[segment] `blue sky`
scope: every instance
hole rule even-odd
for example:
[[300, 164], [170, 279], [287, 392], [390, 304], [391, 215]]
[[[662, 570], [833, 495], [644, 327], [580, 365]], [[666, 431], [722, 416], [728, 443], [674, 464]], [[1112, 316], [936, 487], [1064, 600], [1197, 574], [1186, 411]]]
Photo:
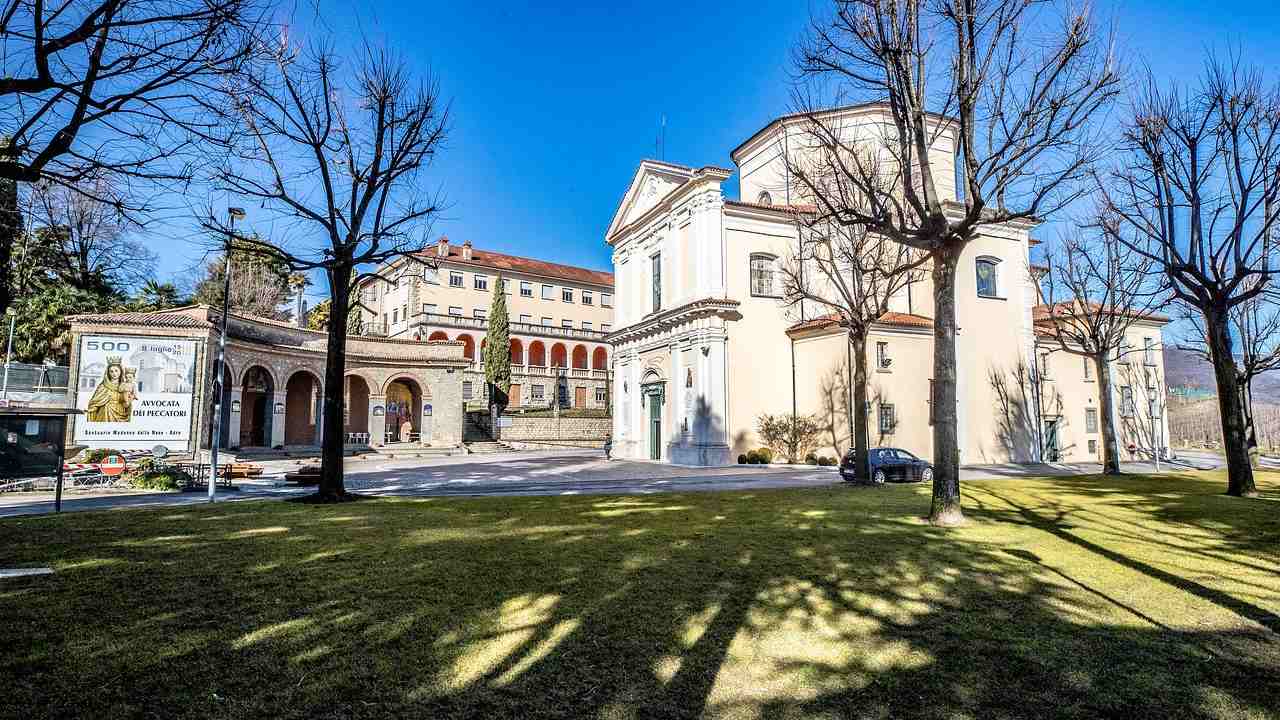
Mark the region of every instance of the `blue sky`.
[[[596, 3], [408, 3], [379, 0], [361, 3], [360, 22], [372, 35], [403, 52], [412, 64], [437, 76], [443, 93], [453, 101], [453, 131], [446, 151], [429, 175], [453, 204], [436, 230], [459, 242], [469, 239], [479, 247], [608, 270], [610, 259], [602, 236], [640, 158], [653, 157], [661, 116], [666, 115], [666, 160], [690, 164], [731, 165], [727, 152], [774, 116], [788, 110], [789, 50], [806, 25], [809, 4], [769, 0], [741, 4], [695, 0], [673, 3], [606, 2]], [[1271, 2], [1252, 0], [1227, 5], [1183, 0], [1141, 0], [1094, 7], [1113, 18], [1130, 64], [1145, 60], [1160, 77], [1190, 77], [1199, 72], [1205, 50], [1236, 48], [1280, 82], [1280, 52], [1271, 43], [1280, 12]], [[181, 273], [201, 252], [195, 243], [171, 243], [161, 249], [161, 276]], [[327, 2], [325, 16], [333, 28], [353, 27], [348, 4]]]

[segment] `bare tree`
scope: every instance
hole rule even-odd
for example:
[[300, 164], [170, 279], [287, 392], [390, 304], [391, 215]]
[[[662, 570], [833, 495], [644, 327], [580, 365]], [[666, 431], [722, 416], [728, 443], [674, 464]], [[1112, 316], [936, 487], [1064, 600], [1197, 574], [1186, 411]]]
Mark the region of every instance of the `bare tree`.
[[1065, 352], [1080, 355], [1092, 362], [1098, 388], [1103, 446], [1104, 474], [1120, 475], [1118, 434], [1114, 419], [1112, 376], [1113, 363], [1129, 352], [1128, 334], [1138, 321], [1156, 319], [1154, 311], [1164, 300], [1164, 294], [1152, 288], [1153, 261], [1129, 251], [1122, 245], [1104, 236], [1065, 235], [1044, 255], [1048, 269], [1041, 282], [1044, 307], [1037, 309], [1037, 326]]
[[49, 249], [50, 271], [74, 287], [85, 290], [112, 290], [124, 293], [130, 288], [141, 284], [155, 273], [156, 255], [146, 245], [128, 235], [138, 227], [116, 207], [96, 198], [116, 196], [110, 182], [102, 178], [93, 178], [77, 185], [75, 189], [57, 185], [42, 185], [34, 193], [34, 220], [52, 230], [50, 234], [57, 246]]
[[[868, 452], [870, 447], [867, 414], [860, 410], [868, 405], [867, 340], [877, 321], [890, 311], [891, 302], [900, 296], [910, 284], [923, 279], [923, 271], [918, 269], [928, 258], [925, 253], [868, 232], [865, 226], [839, 223], [821, 212], [797, 213], [799, 241], [789, 257], [780, 266], [783, 296], [792, 304], [809, 302], [834, 316], [845, 330], [853, 358], [852, 402], [853, 432], [852, 445], [859, 462], [855, 463], [855, 479], [860, 482], [869, 482]], [[840, 182], [835, 168], [831, 168], [830, 181], [820, 185], [824, 192], [834, 195], [850, 188]], [[820, 156], [807, 164], [810, 177], [816, 179], [820, 172], [815, 166], [828, 161]], [[852, 202], [854, 198], [841, 198], [840, 205]]]
[[[1255, 380], [1264, 373], [1280, 368], [1280, 288], [1270, 284], [1263, 292], [1232, 307], [1229, 312], [1229, 322], [1240, 346], [1240, 352], [1234, 356], [1245, 428], [1245, 437], [1252, 464], [1257, 467], [1256, 452], [1259, 446], [1258, 429], [1253, 400], [1253, 385]], [[1187, 350], [1211, 364], [1212, 360], [1203, 314], [1191, 308], [1185, 315], [1190, 328], [1188, 340], [1178, 346], [1182, 349]]]
[[98, 185], [95, 181], [106, 176], [151, 180], [187, 180], [193, 169], [180, 158], [191, 141], [185, 127], [205, 120], [190, 112], [218, 78], [251, 57], [260, 8], [255, 0], [33, 0], [0, 0], [0, 49], [4, 70], [0, 79], [0, 99], [7, 111], [0, 119], [0, 204], [0, 314], [13, 299], [8, 273], [14, 244], [20, 231], [12, 183], [45, 181], [80, 191], [119, 209], [144, 210], [146, 203], [127, 196], [121, 184]]
[[[448, 126], [448, 109], [440, 100], [437, 86], [416, 81], [402, 60], [364, 41], [351, 72], [342, 71], [334, 47], [315, 42], [298, 49], [282, 41], [264, 73], [239, 77], [222, 105], [210, 106], [228, 130], [217, 139], [228, 159], [216, 173], [216, 183], [234, 196], [246, 198], [269, 213], [278, 245], [256, 236], [234, 235], [243, 248], [283, 260], [294, 272], [322, 271], [328, 283], [330, 302], [324, 387], [321, 479], [318, 492], [321, 500], [341, 500], [346, 494], [343, 481], [343, 392], [348, 319], [353, 291], [362, 279], [377, 276], [376, 267], [401, 256], [423, 264], [417, 255], [425, 249], [431, 224], [442, 208], [436, 195], [421, 190], [422, 176], [442, 146]], [[234, 233], [220, 213], [209, 212], [203, 220], [205, 227], [227, 238]], [[361, 273], [360, 268], [372, 265], [375, 269]]]
[[1117, 219], [1107, 230], [1115, 239], [1154, 262], [1174, 297], [1200, 313], [1208, 350], [1214, 368], [1228, 470], [1228, 494], [1249, 497], [1257, 493], [1249, 458], [1232, 319], [1233, 309], [1265, 293], [1279, 267], [1271, 240], [1280, 207], [1280, 93], [1264, 85], [1262, 75], [1236, 64], [1225, 65], [1210, 60], [1203, 80], [1196, 89], [1162, 88], [1151, 78], [1135, 99], [1132, 117], [1125, 122], [1126, 150], [1100, 185], [1109, 213]]
[[[956, 269], [963, 250], [987, 226], [1040, 219], [1079, 197], [1078, 184], [1104, 146], [1090, 135], [1090, 121], [1121, 89], [1106, 37], [1099, 37], [1087, 11], [1058, 11], [1061, 2], [1017, 0], [831, 0], [829, 12], [815, 18], [795, 54], [798, 73], [813, 91], [797, 100], [823, 150], [832, 155], [857, 202], [842, 206], [796, 172], [799, 183], [813, 187], [813, 202], [837, 223], [864, 226], [868, 231], [924, 252], [931, 256], [935, 312], [935, 476], [930, 521], [944, 526], [963, 522], [960, 504], [956, 393]], [[852, 102], [881, 102], [889, 118], [879, 138], [851, 137], [822, 109]], [[932, 164], [931, 151], [951, 144], [960, 165], [962, 193], [948, 189], [957, 168]], [[895, 164], [895, 183], [884, 184], [884, 163]]]

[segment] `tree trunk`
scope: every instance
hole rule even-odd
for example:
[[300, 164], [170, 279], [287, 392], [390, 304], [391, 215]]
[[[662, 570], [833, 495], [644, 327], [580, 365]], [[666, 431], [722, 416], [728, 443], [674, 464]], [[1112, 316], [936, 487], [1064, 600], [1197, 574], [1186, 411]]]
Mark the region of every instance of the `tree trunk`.
[[322, 501], [338, 501], [346, 496], [344, 481], [344, 447], [345, 443], [344, 412], [345, 359], [351, 273], [352, 267], [341, 265], [329, 270], [330, 296], [330, 320], [327, 330], [327, 346], [322, 423], [323, 433], [321, 452], [321, 477], [317, 493]]
[[1103, 475], [1122, 475], [1119, 463], [1119, 445], [1114, 420], [1112, 388], [1111, 378], [1109, 373], [1110, 367], [1104, 352], [1093, 357], [1099, 392], [1099, 410], [1103, 448]]
[[1227, 461], [1229, 496], [1252, 497], [1257, 495], [1248, 449], [1239, 384], [1227, 311], [1205, 310], [1204, 315], [1206, 332], [1216, 381], [1224, 448]]
[[932, 503], [929, 519], [932, 524], [943, 526], [954, 526], [964, 522], [961, 506], [959, 478], [959, 460], [957, 407], [956, 337], [956, 274], [961, 248], [950, 244], [933, 253], [933, 277], [935, 306], [934, 389], [934, 471]]
[[865, 334], [851, 332], [850, 337], [854, 359], [854, 369], [852, 395], [853, 438], [852, 443], [855, 450], [855, 481], [861, 483], [870, 482], [869, 466], [869, 445], [868, 418], [866, 410], [868, 395], [867, 391], [868, 375]]
[[1252, 377], [1247, 375], [1239, 375], [1238, 380], [1240, 389], [1245, 427], [1245, 434], [1251, 467], [1256, 470], [1260, 467], [1260, 453], [1256, 421], [1254, 416], [1252, 400]]

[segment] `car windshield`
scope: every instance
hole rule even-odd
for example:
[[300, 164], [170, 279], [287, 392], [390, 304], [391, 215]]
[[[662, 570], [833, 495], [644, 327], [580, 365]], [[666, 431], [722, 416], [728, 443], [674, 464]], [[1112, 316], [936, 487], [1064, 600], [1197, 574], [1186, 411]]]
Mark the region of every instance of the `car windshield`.
[[911, 453], [903, 449], [899, 449], [895, 452], [897, 452], [900, 458], [906, 460], [914, 460], [919, 459]]

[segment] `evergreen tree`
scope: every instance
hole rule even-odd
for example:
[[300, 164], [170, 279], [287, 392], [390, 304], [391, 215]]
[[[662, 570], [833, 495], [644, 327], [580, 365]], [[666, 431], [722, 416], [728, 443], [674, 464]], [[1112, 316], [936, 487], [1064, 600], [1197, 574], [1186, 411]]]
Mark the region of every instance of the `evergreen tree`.
[[500, 276], [494, 286], [484, 350], [484, 360], [485, 376], [489, 389], [491, 413], [496, 418], [506, 407], [512, 378], [510, 356], [509, 316], [505, 300], [504, 282]]

